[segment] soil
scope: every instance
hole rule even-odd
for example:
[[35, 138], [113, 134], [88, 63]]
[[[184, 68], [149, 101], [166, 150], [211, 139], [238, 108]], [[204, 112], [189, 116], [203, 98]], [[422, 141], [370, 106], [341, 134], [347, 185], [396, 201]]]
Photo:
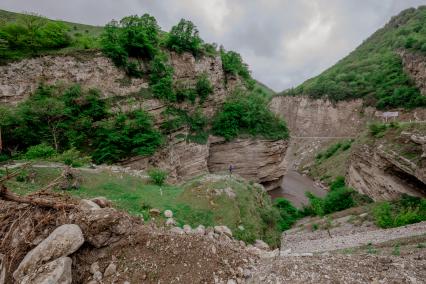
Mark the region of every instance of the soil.
[[[98, 262], [102, 273], [111, 262], [117, 265], [117, 273], [102, 279], [103, 283], [122, 283], [126, 281], [133, 283], [188, 283], [213, 283], [217, 281], [227, 281], [231, 279], [242, 279], [244, 270], [250, 269], [257, 259], [255, 255], [250, 253], [239, 242], [228, 238], [216, 239], [210, 239], [206, 236], [200, 236], [187, 234], [181, 235], [171, 232], [165, 228], [157, 228], [152, 225], [145, 225], [140, 219], [115, 210], [111, 208], [106, 208], [106, 218], [94, 220], [87, 212], [82, 211], [77, 207], [73, 209], [61, 210], [42, 208], [26, 204], [0, 200], [0, 254], [6, 255], [6, 283], [13, 283], [11, 276], [26, 254], [45, 238], [57, 227], [63, 224], [75, 223], [81, 227], [86, 241], [80, 249], [70, 256], [73, 260], [73, 283], [88, 283], [92, 278], [90, 267], [94, 262]], [[77, 205], [78, 200], [55, 194], [43, 194], [44, 198]]]

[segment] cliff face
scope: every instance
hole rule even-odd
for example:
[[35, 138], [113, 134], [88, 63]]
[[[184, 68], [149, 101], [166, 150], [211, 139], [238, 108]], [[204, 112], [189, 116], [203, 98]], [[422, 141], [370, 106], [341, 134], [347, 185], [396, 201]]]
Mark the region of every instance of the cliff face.
[[211, 142], [209, 159], [208, 160], [208, 167], [211, 172], [225, 172], [231, 164], [235, 167], [235, 173], [239, 174], [249, 180], [259, 182], [264, 185], [267, 190], [271, 190], [279, 187], [283, 176], [286, 171], [286, 165], [284, 161], [284, 157], [287, 149], [287, 142], [282, 140], [278, 141], [247, 139], [239, 139], [229, 142], [219, 140]]
[[270, 103], [270, 109], [275, 113], [286, 120], [288, 126], [291, 134], [289, 149], [285, 159], [289, 168], [296, 169], [301, 169], [308, 166], [313, 163], [314, 158], [318, 151], [339, 140], [357, 136], [365, 126], [366, 122], [373, 116], [374, 112], [373, 108], [368, 108], [364, 109], [362, 100], [358, 100], [334, 104], [327, 100], [320, 99], [314, 100], [307, 97], [298, 96], [294, 97], [288, 96], [275, 96]]
[[426, 95], [426, 56], [421, 54], [407, 51], [400, 51], [399, 54], [401, 56], [405, 72], [412, 78], [416, 85], [420, 90], [423, 95]]
[[175, 182], [183, 181], [206, 172], [215, 173], [227, 173], [230, 164], [235, 168], [234, 173], [254, 182], [260, 183], [264, 186], [266, 190], [271, 190], [280, 186], [283, 175], [286, 173], [286, 165], [284, 162], [284, 158], [287, 148], [287, 142], [282, 140], [278, 141], [274, 141], [257, 139], [239, 139], [230, 142], [226, 142], [222, 139], [217, 137], [210, 137], [208, 143], [204, 145], [196, 144], [180, 140], [175, 140], [162, 150], [150, 157], [136, 157], [123, 164], [134, 169], [145, 170], [152, 166], [157, 167], [167, 170], [170, 175], [170, 181]]
[[270, 109], [277, 114], [286, 120], [292, 136], [299, 137], [325, 137], [352, 136], [357, 133], [365, 124], [366, 118], [371, 116], [373, 112], [372, 108], [363, 109], [363, 100], [357, 100], [345, 102], [341, 102], [334, 104], [327, 100], [318, 99], [314, 100], [307, 97], [299, 96], [294, 97], [290, 96], [275, 96], [270, 103]]
[[[78, 83], [84, 88], [95, 88], [101, 91], [103, 97], [111, 102], [113, 111], [129, 111], [139, 109], [144, 109], [154, 117], [155, 123], [158, 127], [166, 118], [162, 114], [167, 106], [159, 100], [145, 96], [149, 91], [149, 86], [147, 78], [136, 79], [127, 77], [123, 70], [116, 68], [112, 62], [100, 53], [91, 52], [86, 54], [78, 54], [71, 56], [47, 56], [19, 61], [0, 67], [0, 74], [5, 74], [0, 77], [0, 104], [15, 105], [29, 96], [41, 83], [48, 84], [62, 84], [66, 85]], [[287, 144], [282, 141], [275, 141], [244, 139], [233, 142], [209, 142], [218, 140], [212, 137], [207, 144], [202, 145], [185, 141], [176, 137], [178, 133], [185, 134], [187, 129], [182, 129], [170, 135], [167, 145], [150, 157], [135, 157], [122, 164], [135, 169], [147, 169], [151, 167], [158, 167], [169, 171], [171, 182], [178, 182], [206, 172], [221, 172], [226, 171], [231, 163], [235, 165], [237, 173], [255, 182], [260, 182], [271, 188], [277, 183], [285, 173], [285, 167], [282, 163]], [[198, 78], [201, 74], [206, 74], [213, 87], [213, 92], [200, 107], [201, 111], [208, 117], [212, 117], [225, 100], [238, 85], [242, 84], [238, 78], [225, 76], [220, 56], [195, 58], [189, 53], [179, 54], [169, 52], [170, 62], [174, 69], [174, 84], [185, 86], [195, 86]], [[177, 107], [192, 112], [197, 107], [189, 103], [180, 103]], [[229, 155], [230, 151], [235, 151], [235, 155]]]
[[364, 143], [356, 146], [352, 152], [346, 178], [349, 185], [358, 191], [369, 196], [375, 200], [391, 200], [397, 198], [404, 193], [415, 196], [426, 197], [426, 131], [418, 131], [418, 129], [413, 132], [403, 132], [399, 133], [395, 140], [387, 139], [382, 139], [373, 143]]

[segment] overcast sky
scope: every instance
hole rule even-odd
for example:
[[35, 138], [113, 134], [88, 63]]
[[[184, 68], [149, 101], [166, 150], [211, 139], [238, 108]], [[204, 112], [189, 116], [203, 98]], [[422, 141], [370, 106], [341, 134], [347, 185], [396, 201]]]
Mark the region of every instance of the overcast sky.
[[394, 15], [406, 8], [426, 5], [426, 0], [249, 0], [0, 0], [0, 9], [22, 12], [35, 12], [50, 18], [97, 25], [103, 25], [113, 19], [118, 19], [128, 15], [149, 13], [156, 17], [160, 26], [167, 31], [182, 18], [190, 19], [198, 26], [202, 39], [224, 45], [226, 49], [238, 51], [249, 65], [255, 78], [278, 91], [297, 85], [309, 78], [318, 74], [345, 56], [376, 30], [381, 27]]

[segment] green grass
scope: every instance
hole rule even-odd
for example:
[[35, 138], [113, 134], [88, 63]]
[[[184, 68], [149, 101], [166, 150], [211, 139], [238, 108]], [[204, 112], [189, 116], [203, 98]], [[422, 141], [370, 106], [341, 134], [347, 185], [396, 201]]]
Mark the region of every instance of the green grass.
[[[113, 202], [113, 206], [138, 216], [143, 216], [145, 220], [149, 219], [149, 210], [156, 207], [162, 211], [168, 209], [172, 210], [179, 226], [186, 224], [196, 227], [201, 224], [206, 226], [225, 225], [232, 230], [236, 238], [252, 243], [257, 239], [263, 239], [274, 247], [279, 245], [281, 232], [278, 227], [278, 220], [272, 220], [272, 224], [265, 218], [264, 214], [274, 217], [278, 214], [266, 192], [256, 186], [241, 180], [226, 177], [226, 176], [213, 179], [208, 176], [200, 176], [179, 186], [166, 185], [162, 186], [155, 185], [144, 179], [123, 174], [104, 172], [97, 173], [80, 171], [82, 182], [80, 189], [66, 192], [74, 196], [82, 198], [89, 198], [104, 196]], [[12, 180], [7, 183], [8, 187], [18, 194], [27, 194], [35, 191], [48, 183], [60, 175], [62, 169], [54, 168], [35, 168], [37, 175], [35, 184]], [[234, 199], [225, 194], [215, 194], [215, 190], [219, 190], [229, 188], [236, 194]], [[161, 216], [155, 221], [160, 223], [166, 219]], [[237, 229], [242, 225], [244, 230]]]
[[316, 99], [325, 97], [333, 101], [348, 100], [362, 97], [367, 105], [373, 105], [383, 109], [398, 107], [412, 108], [426, 106], [426, 101], [407, 74], [403, 71], [402, 60], [396, 51], [404, 49], [414, 52], [426, 53], [426, 5], [417, 9], [411, 8], [402, 12], [381, 29], [376, 32], [351, 53], [336, 64], [316, 77], [310, 79], [294, 89], [281, 93], [285, 95], [306, 95]]

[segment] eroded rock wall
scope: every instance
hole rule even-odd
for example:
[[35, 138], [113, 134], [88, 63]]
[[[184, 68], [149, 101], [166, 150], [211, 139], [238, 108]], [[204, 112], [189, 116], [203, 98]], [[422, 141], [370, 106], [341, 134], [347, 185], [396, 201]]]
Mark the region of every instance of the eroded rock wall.
[[276, 141], [253, 139], [239, 139], [229, 142], [220, 139], [211, 142], [210, 151], [208, 162], [208, 168], [211, 173], [222, 172], [226, 172], [231, 164], [235, 167], [235, 173], [240, 175], [245, 178], [263, 184], [267, 190], [275, 189], [281, 185], [282, 178], [286, 172], [286, 165], [284, 159], [288, 144], [285, 140]]
[[[374, 200], [390, 200], [398, 198], [403, 194], [408, 194], [414, 196], [426, 197], [426, 154], [425, 150], [426, 140], [426, 133], [420, 134], [402, 133], [399, 138], [400, 142], [381, 141], [374, 143], [365, 143], [355, 146], [351, 154], [350, 161], [346, 177], [347, 183], [361, 193], [366, 194]], [[410, 149], [409, 157], [403, 153], [407, 153], [405, 149]], [[395, 147], [395, 143], [404, 143], [399, 146]]]

